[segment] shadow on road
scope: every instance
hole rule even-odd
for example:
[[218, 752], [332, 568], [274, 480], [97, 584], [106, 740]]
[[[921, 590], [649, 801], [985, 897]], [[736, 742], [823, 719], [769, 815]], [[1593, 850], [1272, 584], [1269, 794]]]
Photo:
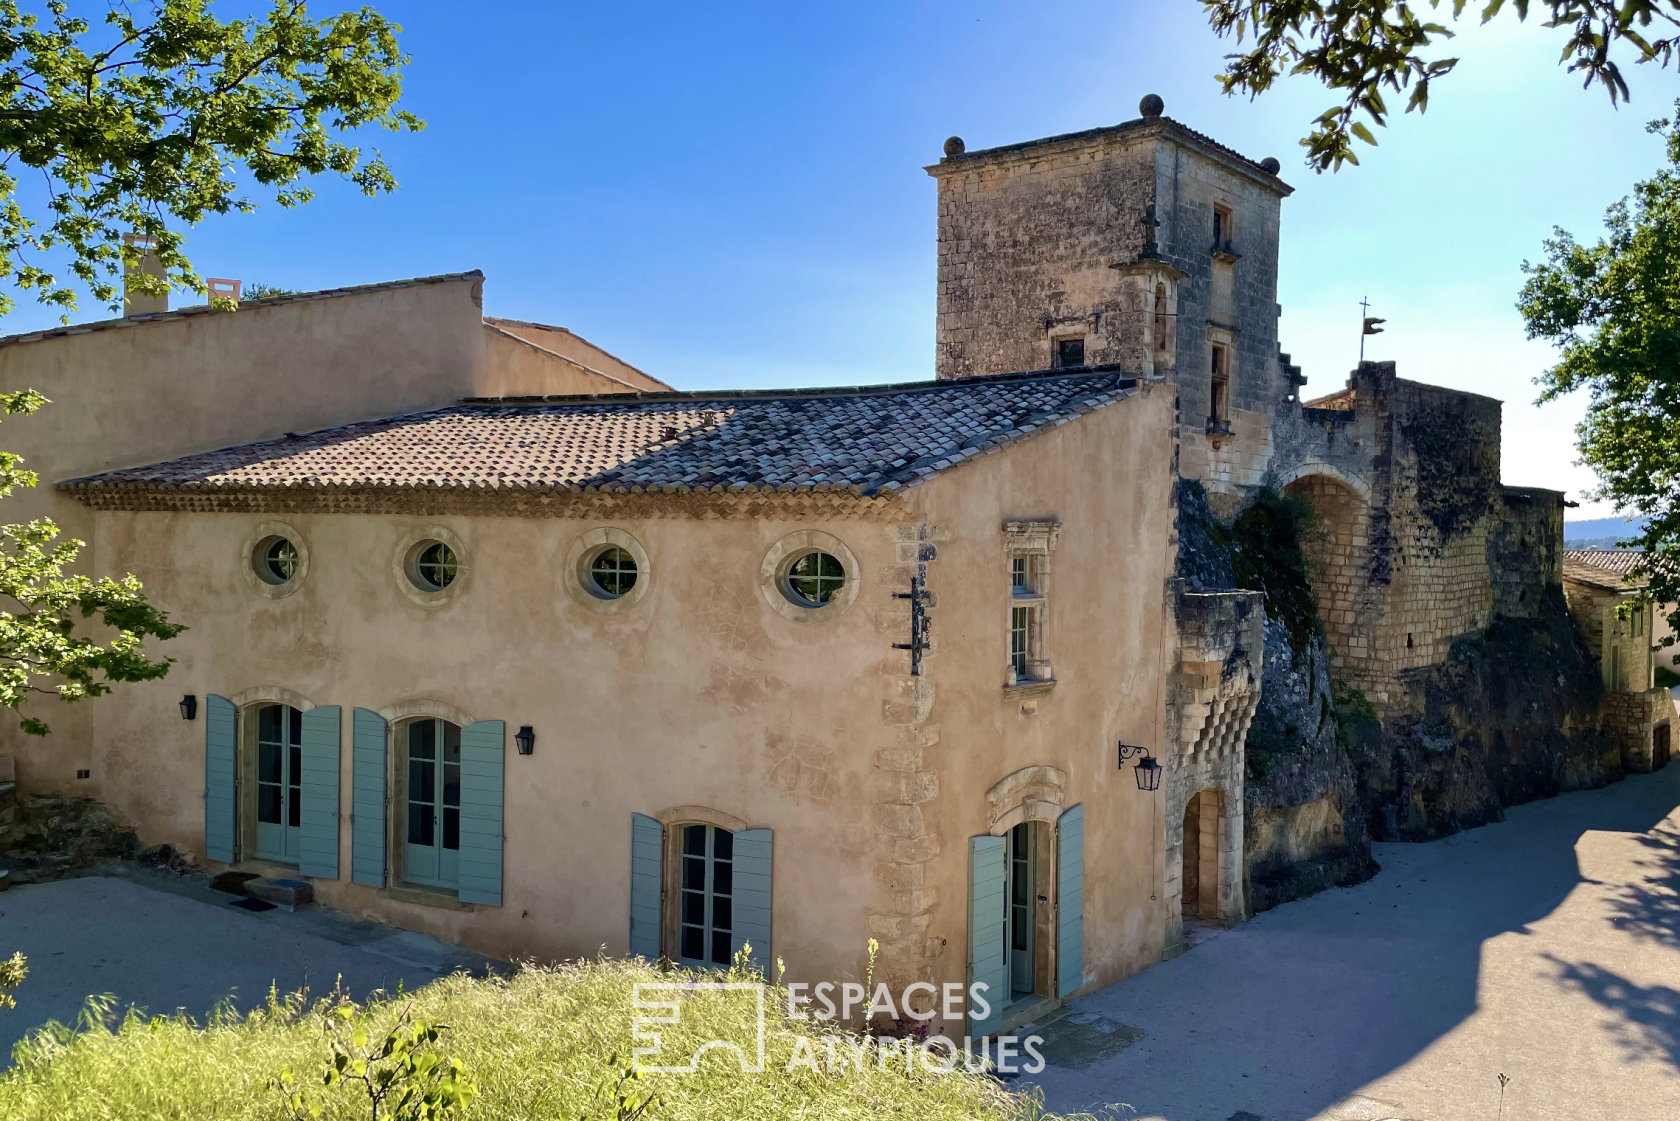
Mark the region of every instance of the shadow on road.
[[[1529, 935], [1529, 925], [1552, 914], [1583, 881], [1575, 845], [1590, 830], [1646, 835], [1643, 874], [1660, 874], [1614, 891], [1604, 921], [1680, 950], [1680, 832], [1652, 832], [1680, 803], [1680, 765], [1612, 785], [1513, 808], [1507, 821], [1429, 843], [1378, 845], [1382, 873], [1369, 882], [1282, 906], [1182, 956], [1076, 1002], [1078, 1009], [1143, 1029], [1143, 1040], [1087, 1070], [1051, 1066], [1038, 1078], [1053, 1109], [1068, 1111], [1119, 1098], [1135, 1104], [1140, 1116], [1183, 1121], [1223, 1121], [1239, 1111], [1272, 1121], [1330, 1115], [1372, 1083], [1407, 1066], [1476, 1012], [1485, 943], [1506, 934]], [[1552, 959], [1553, 975], [1534, 982], [1585, 995], [1621, 1015], [1615, 1044], [1626, 1054], [1680, 1066], [1680, 989], [1636, 985], [1599, 962]], [[1467, 1069], [1454, 1076], [1477, 1080], [1465, 1092], [1482, 1093], [1481, 1076]]]

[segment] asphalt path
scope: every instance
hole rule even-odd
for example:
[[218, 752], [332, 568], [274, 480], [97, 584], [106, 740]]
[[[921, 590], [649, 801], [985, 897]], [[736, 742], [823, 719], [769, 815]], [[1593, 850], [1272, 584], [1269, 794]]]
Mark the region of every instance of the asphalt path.
[[1171, 1121], [1492, 1121], [1501, 1116], [1500, 1074], [1506, 1075], [1502, 1116], [1509, 1121], [1676, 1121], [1680, 1108], [1680, 763], [1659, 773], [1510, 809], [1506, 821], [1426, 844], [1377, 844], [1382, 871], [1368, 883], [1284, 905], [1210, 939], [1183, 955], [1074, 1003], [1072, 1018], [1142, 1030], [1137, 1042], [1080, 1069], [1052, 1065], [1035, 1079], [1056, 1111], [1115, 1106], [1113, 1116]]

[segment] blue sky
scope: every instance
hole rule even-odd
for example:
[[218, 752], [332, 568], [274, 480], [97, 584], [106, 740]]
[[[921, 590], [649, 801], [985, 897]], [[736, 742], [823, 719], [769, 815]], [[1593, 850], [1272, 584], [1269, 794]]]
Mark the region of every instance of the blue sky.
[[[846, 5], [492, 3], [481, 6], [384, 0], [412, 57], [406, 104], [429, 121], [419, 136], [375, 136], [404, 186], [376, 201], [324, 180], [313, 205], [210, 222], [193, 232], [188, 248], [201, 272], [305, 289], [483, 268], [488, 313], [562, 324], [681, 388], [859, 383], [919, 379], [933, 374], [934, 184], [922, 171], [953, 132], [976, 148], [1133, 119], [1140, 96], [1159, 92], [1171, 116], [1256, 158], [1277, 155], [1297, 193], [1284, 204], [1282, 344], [1308, 372], [1312, 394], [1338, 388], [1357, 355], [1360, 297], [1389, 322], [1367, 356], [1398, 360], [1402, 375], [1504, 398], [1507, 482], [1581, 490], [1593, 480], [1572, 462], [1577, 402], [1534, 409], [1532, 381], [1551, 351], [1526, 341], [1512, 306], [1524, 257], [1534, 258], [1552, 225], [1595, 236], [1604, 208], [1659, 162], [1661, 144], [1642, 130], [1680, 91], [1673, 73], [1635, 69], [1633, 105], [1617, 110], [1554, 65], [1560, 38], [1536, 25], [1462, 26], [1460, 71], [1440, 85], [1427, 117], [1400, 117], [1358, 168], [1318, 177], [1301, 165], [1296, 141], [1329, 96], [1298, 79], [1254, 103], [1222, 97], [1213, 77], [1228, 46], [1211, 35], [1196, 3], [868, 1]], [[3, 327], [14, 332], [56, 321], [55, 314], [24, 303]]]

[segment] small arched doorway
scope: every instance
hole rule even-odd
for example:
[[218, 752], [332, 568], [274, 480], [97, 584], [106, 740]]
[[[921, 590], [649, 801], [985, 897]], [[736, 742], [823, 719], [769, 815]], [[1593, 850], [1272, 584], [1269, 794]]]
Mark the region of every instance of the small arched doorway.
[[1192, 796], [1185, 807], [1183, 827], [1182, 893], [1181, 902], [1183, 919], [1187, 922], [1197, 921], [1210, 922], [1220, 919], [1220, 902], [1221, 860], [1225, 855], [1218, 844], [1223, 817], [1222, 798], [1219, 790], [1207, 789]]

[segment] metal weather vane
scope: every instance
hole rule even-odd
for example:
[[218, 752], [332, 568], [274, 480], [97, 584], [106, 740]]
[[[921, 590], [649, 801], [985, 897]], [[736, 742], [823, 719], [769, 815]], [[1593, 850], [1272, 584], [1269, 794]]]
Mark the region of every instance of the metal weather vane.
[[[1359, 362], [1364, 363], [1364, 354], [1365, 336], [1383, 333], [1383, 327], [1377, 326], [1386, 322], [1384, 318], [1371, 317], [1366, 314], [1363, 318], [1363, 322], [1360, 345]], [[1360, 305], [1363, 313], [1368, 313], [1370, 305], [1367, 297], [1361, 299]]]

